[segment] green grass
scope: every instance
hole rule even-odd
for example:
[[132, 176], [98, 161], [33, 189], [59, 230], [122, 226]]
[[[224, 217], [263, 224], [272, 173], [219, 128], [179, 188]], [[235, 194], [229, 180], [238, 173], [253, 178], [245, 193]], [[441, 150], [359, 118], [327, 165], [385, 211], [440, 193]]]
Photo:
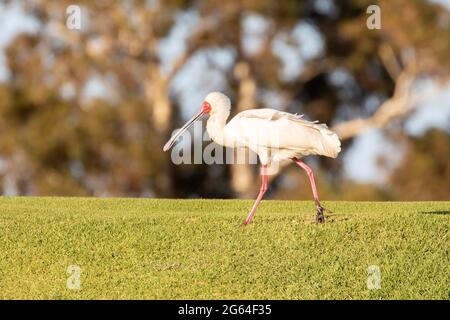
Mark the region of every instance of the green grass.
[[[335, 212], [324, 225], [314, 225], [314, 207], [312, 202], [280, 201], [263, 201], [255, 217], [254, 223], [245, 228], [241, 225], [253, 201], [227, 200], [162, 200], [138, 199], [48, 198], [18, 198], [0, 197], [0, 299], [131, 299], [417, 299], [449, 299], [450, 286], [449, 247], [450, 202], [324, 202], [324, 206]], [[81, 269], [81, 290], [69, 290], [66, 286], [68, 265], [78, 265]], [[381, 271], [381, 289], [371, 291], [367, 287], [369, 265], [378, 265]]]

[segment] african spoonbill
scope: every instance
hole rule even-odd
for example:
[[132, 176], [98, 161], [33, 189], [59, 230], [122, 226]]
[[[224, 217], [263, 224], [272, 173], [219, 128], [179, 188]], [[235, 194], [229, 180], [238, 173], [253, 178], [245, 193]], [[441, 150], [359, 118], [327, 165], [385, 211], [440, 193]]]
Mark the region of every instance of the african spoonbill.
[[203, 115], [208, 114], [209, 118], [206, 127], [208, 133], [211, 139], [220, 145], [233, 148], [240, 147], [247, 147], [258, 155], [261, 165], [262, 184], [257, 198], [244, 223], [246, 225], [252, 221], [255, 212], [267, 188], [268, 174], [267, 168], [271, 164], [290, 159], [307, 172], [317, 209], [316, 222], [323, 223], [325, 219], [323, 213], [325, 209], [321, 206], [315, 183], [313, 170], [300, 159], [308, 155], [319, 155], [336, 158], [341, 149], [341, 144], [337, 134], [328, 129], [326, 125], [308, 121], [297, 115], [268, 108], [262, 109], [250, 109], [239, 113], [227, 123], [226, 122], [230, 114], [231, 104], [230, 99], [225, 95], [219, 92], [213, 92], [207, 95], [199, 112], [186, 123], [166, 144], [162, 150], [166, 151], [171, 148], [178, 138], [185, 131], [198, 119]]

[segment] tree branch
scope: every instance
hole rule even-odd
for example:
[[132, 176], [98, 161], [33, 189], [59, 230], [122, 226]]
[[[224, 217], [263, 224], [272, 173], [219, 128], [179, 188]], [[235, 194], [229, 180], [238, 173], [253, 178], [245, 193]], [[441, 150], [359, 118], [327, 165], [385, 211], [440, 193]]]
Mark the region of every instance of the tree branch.
[[207, 19], [204, 21], [202, 21], [201, 25], [197, 28], [187, 40], [187, 48], [181, 56], [176, 59], [171, 69], [165, 77], [165, 80], [168, 84], [173, 78], [182, 68], [196, 51], [197, 51], [199, 47], [198, 43], [201, 38], [210, 30], [211, 26], [211, 22]]
[[396, 81], [398, 77], [401, 73], [401, 66], [395, 55], [394, 51], [390, 45], [386, 43], [382, 43], [379, 48], [378, 50], [378, 54], [380, 58], [383, 63], [386, 70], [389, 74], [393, 81]]
[[394, 95], [389, 99], [385, 101], [371, 117], [363, 119], [357, 119], [344, 122], [337, 125], [332, 128], [340, 137], [343, 141], [356, 136], [372, 128], [380, 128], [385, 127], [388, 123], [397, 118], [399, 118], [405, 115], [413, 108], [410, 99], [410, 92], [411, 86], [415, 78], [415, 76], [406, 70], [401, 72], [397, 79]]

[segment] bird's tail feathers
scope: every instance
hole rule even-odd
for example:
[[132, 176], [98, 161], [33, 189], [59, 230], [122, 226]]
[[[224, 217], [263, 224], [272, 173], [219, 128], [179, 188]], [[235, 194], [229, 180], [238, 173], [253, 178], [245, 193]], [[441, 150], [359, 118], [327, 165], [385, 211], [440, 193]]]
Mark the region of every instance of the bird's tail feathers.
[[317, 146], [317, 154], [333, 158], [336, 158], [341, 150], [341, 143], [338, 135], [334, 132], [329, 129], [327, 125], [315, 122], [308, 122], [310, 126], [317, 130], [319, 134], [321, 146]]

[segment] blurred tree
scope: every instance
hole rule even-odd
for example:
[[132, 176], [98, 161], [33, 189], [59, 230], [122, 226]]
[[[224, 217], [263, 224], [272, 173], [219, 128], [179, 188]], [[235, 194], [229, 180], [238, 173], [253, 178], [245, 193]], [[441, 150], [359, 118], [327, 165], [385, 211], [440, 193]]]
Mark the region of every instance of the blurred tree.
[[407, 144], [406, 154], [391, 178], [393, 198], [403, 200], [448, 200], [450, 187], [450, 134], [436, 129], [433, 129], [426, 132], [426, 134], [420, 137], [408, 139]]
[[[6, 52], [11, 78], [0, 86], [0, 157], [2, 170], [0, 177], [4, 189], [11, 189], [20, 194], [37, 194], [155, 196], [205, 196], [210, 197], [249, 196], [258, 187], [256, 171], [246, 166], [174, 166], [160, 148], [180, 121], [180, 99], [171, 89], [176, 78], [193, 59], [213, 48], [221, 48], [232, 52], [233, 63], [225, 69], [210, 59], [210, 70], [219, 70], [227, 81], [223, 90], [232, 97], [234, 113], [257, 106], [280, 107], [290, 112], [305, 113], [311, 118], [334, 125], [334, 129], [343, 137], [345, 146], [350, 145], [352, 138], [373, 127], [383, 128], [408, 115], [415, 102], [415, 81], [429, 76], [439, 80], [448, 78], [450, 46], [449, 12], [425, 0], [377, 1], [382, 11], [382, 30], [368, 30], [366, 8], [374, 2], [366, 0], [284, 1], [255, 0], [247, 1], [157, 1], [76, 1], [82, 8], [82, 30], [66, 29], [66, 8], [72, 1], [37, 0], [20, 4], [41, 23], [37, 33], [17, 36]], [[195, 13], [200, 19], [183, 41], [173, 61], [165, 62], [160, 52], [161, 43], [172, 34], [181, 13]], [[332, 183], [324, 187], [339, 195], [338, 182], [342, 182], [338, 161], [320, 159], [318, 164], [324, 169], [323, 181]], [[276, 177], [273, 189], [280, 184]], [[90, 97], [97, 89], [102, 93]]]
[[[36, 34], [19, 36], [7, 50], [8, 66], [11, 72], [11, 78], [8, 84], [10, 98], [0, 109], [5, 123], [2, 127], [2, 155], [7, 164], [6, 179], [23, 186], [16, 191], [22, 194], [84, 194], [107, 195], [141, 195], [170, 194], [171, 180], [163, 156], [155, 152], [169, 133], [172, 108], [168, 92], [168, 83], [177, 70], [171, 69], [167, 75], [161, 72], [156, 52], [158, 39], [166, 34], [175, 17], [170, 12], [183, 3], [167, 1], [164, 6], [147, 6], [144, 2], [136, 1], [117, 4], [101, 2], [83, 1], [78, 2], [87, 14], [82, 17], [82, 31], [66, 29], [66, 8], [71, 2], [36, 1], [25, 4], [26, 10], [40, 21], [41, 28]], [[86, 99], [89, 85], [96, 78], [109, 86], [110, 95], [94, 101]], [[18, 168], [28, 177], [21, 179], [12, 177]]]

